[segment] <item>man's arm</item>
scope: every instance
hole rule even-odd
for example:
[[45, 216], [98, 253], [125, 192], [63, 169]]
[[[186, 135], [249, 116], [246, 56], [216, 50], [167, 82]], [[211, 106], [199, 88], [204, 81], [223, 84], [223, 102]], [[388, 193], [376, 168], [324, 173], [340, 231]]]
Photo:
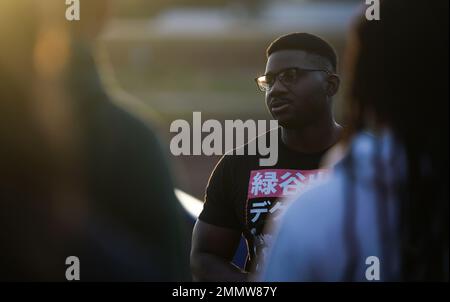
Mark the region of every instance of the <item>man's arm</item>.
[[246, 281], [248, 273], [231, 263], [242, 234], [236, 230], [216, 226], [197, 220], [193, 230], [191, 254], [191, 269], [194, 281]]

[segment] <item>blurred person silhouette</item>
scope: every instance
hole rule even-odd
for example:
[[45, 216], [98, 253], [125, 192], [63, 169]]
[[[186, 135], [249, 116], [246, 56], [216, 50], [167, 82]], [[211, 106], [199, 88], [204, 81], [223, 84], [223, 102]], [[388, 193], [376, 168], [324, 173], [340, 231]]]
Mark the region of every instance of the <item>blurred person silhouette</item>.
[[381, 21], [367, 21], [363, 14], [353, 26], [347, 51], [347, 70], [350, 81], [349, 96], [347, 105], [349, 130], [347, 141], [348, 151], [336, 165], [333, 179], [296, 199], [285, 212], [280, 223], [274, 226], [277, 235], [266, 266], [260, 278], [266, 281], [366, 281], [370, 280], [393, 281], [448, 281], [449, 259], [448, 233], [449, 229], [448, 156], [448, 1], [421, 2], [401, 0], [380, 1]]
[[0, 39], [3, 43], [0, 53], [0, 205], [0, 238], [2, 247], [0, 261], [1, 280], [38, 279], [40, 265], [46, 267], [46, 276], [50, 276], [54, 270], [54, 262], [49, 257], [51, 249], [56, 253], [62, 253], [52, 243], [61, 238], [54, 226], [55, 222], [51, 217], [52, 201], [42, 202], [44, 198], [50, 195], [48, 187], [56, 181], [54, 176], [57, 172], [51, 158], [52, 150], [48, 144], [44, 144], [45, 138], [32, 112], [32, 93], [35, 74], [33, 70], [33, 48], [36, 40], [38, 20], [31, 0], [25, 0], [13, 4], [9, 1], [0, 1]]
[[80, 259], [81, 281], [180, 281], [188, 279], [188, 236], [181, 208], [176, 198], [166, 159], [155, 135], [149, 126], [113, 102], [102, 86], [93, 55], [96, 38], [108, 14], [108, 0], [82, 2], [82, 16], [80, 21], [69, 23], [63, 20], [66, 8], [63, 3], [26, 1], [2, 9], [2, 21], [8, 26], [2, 29], [2, 42], [11, 38], [18, 43], [9, 43], [1, 50], [0, 73], [2, 85], [1, 155], [2, 177], [1, 204], [2, 226], [2, 280], [65, 280], [65, 257], [76, 256]]

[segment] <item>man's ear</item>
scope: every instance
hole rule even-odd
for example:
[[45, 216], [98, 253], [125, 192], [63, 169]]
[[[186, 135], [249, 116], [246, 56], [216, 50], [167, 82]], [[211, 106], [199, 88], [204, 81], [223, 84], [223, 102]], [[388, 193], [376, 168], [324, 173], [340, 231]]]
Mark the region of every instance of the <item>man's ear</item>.
[[340, 79], [338, 75], [336, 74], [329, 74], [327, 80], [327, 95], [328, 97], [332, 97], [338, 92], [340, 84]]

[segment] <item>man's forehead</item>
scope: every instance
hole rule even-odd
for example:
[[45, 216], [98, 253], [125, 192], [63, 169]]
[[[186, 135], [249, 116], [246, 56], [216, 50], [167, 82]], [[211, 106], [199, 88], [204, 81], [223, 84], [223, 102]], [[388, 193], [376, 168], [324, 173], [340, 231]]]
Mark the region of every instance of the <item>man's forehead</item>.
[[266, 73], [268, 72], [275, 73], [281, 70], [292, 67], [307, 68], [330, 69], [325, 59], [320, 56], [301, 50], [281, 50], [271, 54], [267, 60], [266, 69]]

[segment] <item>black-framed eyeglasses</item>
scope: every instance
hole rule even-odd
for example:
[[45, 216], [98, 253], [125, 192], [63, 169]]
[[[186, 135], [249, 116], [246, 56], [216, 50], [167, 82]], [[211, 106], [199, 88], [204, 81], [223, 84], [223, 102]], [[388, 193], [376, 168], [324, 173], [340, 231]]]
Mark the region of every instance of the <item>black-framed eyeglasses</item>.
[[290, 87], [295, 84], [301, 78], [305, 76], [307, 72], [311, 72], [318, 71], [324, 72], [331, 75], [331, 72], [325, 69], [312, 69], [304, 68], [293, 67], [287, 68], [282, 70], [277, 73], [270, 73], [256, 77], [255, 81], [258, 87], [261, 91], [266, 92], [270, 90], [274, 84], [277, 78], [283, 85]]

